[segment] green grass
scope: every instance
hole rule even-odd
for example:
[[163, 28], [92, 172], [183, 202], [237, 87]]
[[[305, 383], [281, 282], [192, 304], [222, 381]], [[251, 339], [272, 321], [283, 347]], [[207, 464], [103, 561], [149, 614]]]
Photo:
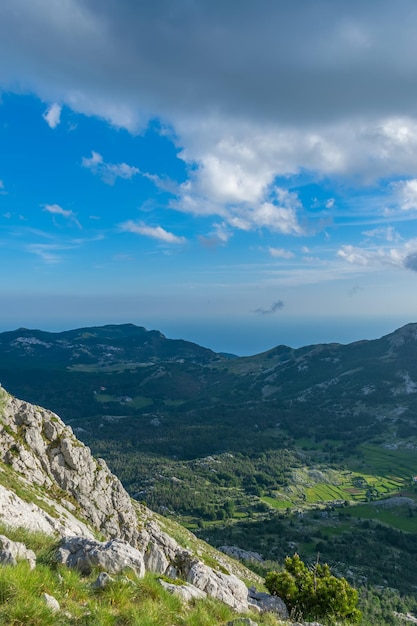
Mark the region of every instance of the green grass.
[[376, 520], [382, 523], [402, 531], [415, 533], [417, 530], [417, 516], [410, 516], [408, 507], [398, 507], [389, 509], [378, 507], [377, 502], [372, 505], [361, 505], [347, 509], [351, 516], [362, 519]]
[[409, 481], [413, 475], [417, 475], [417, 456], [415, 451], [403, 448], [392, 450], [370, 444], [364, 444], [358, 447], [362, 457], [357, 461], [358, 465], [368, 469], [369, 473], [378, 475], [392, 481], [397, 482], [402, 479], [403, 480]]
[[[148, 574], [142, 579], [138, 579], [131, 573], [113, 576], [114, 581], [103, 590], [94, 590], [92, 584], [98, 575], [97, 570], [89, 576], [83, 576], [75, 571], [53, 563], [50, 554], [54, 547], [54, 540], [47, 536], [22, 530], [13, 530], [0, 525], [0, 531], [14, 540], [22, 541], [36, 552], [38, 559], [35, 569], [31, 570], [25, 561], [14, 566], [6, 565], [0, 566], [0, 624], [11, 626], [220, 626], [239, 616], [230, 607], [211, 598], [192, 602], [187, 605], [163, 589], [155, 575]], [[278, 626], [279, 621], [272, 616], [255, 616], [249, 613], [248, 617], [255, 619], [259, 626]], [[61, 611], [56, 614], [52, 613], [43, 600], [43, 593], [51, 595], [58, 601]]]
[[274, 498], [268, 496], [264, 496], [260, 498], [262, 502], [264, 502], [271, 506], [273, 508], [279, 510], [284, 510], [291, 506], [293, 503], [289, 500], [278, 500]]

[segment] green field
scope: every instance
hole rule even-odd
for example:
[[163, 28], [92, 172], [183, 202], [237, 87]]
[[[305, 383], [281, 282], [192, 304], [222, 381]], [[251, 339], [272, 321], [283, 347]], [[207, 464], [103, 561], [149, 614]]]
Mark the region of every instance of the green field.
[[367, 468], [370, 474], [381, 476], [398, 483], [401, 479], [410, 481], [413, 476], [417, 475], [417, 452], [412, 449], [401, 448], [393, 450], [370, 444], [363, 444], [358, 447], [359, 453], [359, 459], [356, 459], [355, 464], [359, 467]]
[[274, 498], [268, 496], [264, 496], [260, 499], [272, 507], [272, 508], [280, 510], [287, 509], [287, 508], [292, 506], [294, 504], [289, 500], [278, 500]]
[[363, 519], [377, 520], [382, 523], [402, 531], [415, 533], [417, 530], [417, 512], [407, 506], [401, 506], [389, 509], [379, 507], [377, 502], [371, 505], [367, 504], [348, 508], [348, 511], [352, 517]]
[[417, 474], [417, 455], [413, 449], [402, 449], [392, 450], [369, 444], [358, 447], [358, 454], [345, 460], [345, 465], [350, 468], [338, 471], [328, 465], [316, 465], [318, 471], [314, 473], [306, 466], [297, 468], [293, 477], [293, 483], [290, 488], [287, 501], [283, 499], [278, 493], [276, 499], [270, 495], [262, 497], [262, 501], [276, 509], [284, 509], [295, 506], [330, 505], [335, 502], [340, 503], [344, 501], [351, 504], [355, 503], [359, 504], [372, 500], [384, 499], [399, 492], [413, 488], [413, 476]]

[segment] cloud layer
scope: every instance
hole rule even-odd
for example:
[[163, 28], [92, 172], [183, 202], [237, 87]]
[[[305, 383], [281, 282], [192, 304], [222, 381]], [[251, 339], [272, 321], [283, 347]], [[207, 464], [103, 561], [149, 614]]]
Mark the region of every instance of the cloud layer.
[[[139, 3], [134, 0], [67, 0], [58, 4], [55, 0], [17, 0], [0, 5], [0, 80], [4, 88], [35, 92], [50, 105], [43, 116], [52, 129], [60, 123], [61, 103], [82, 114], [97, 115], [133, 132], [145, 127], [150, 118], [158, 117], [172, 128], [183, 159], [191, 169], [190, 180], [180, 189], [178, 206], [184, 211], [221, 215], [230, 226], [246, 229], [262, 227], [293, 234], [301, 232], [296, 211], [270, 196], [275, 178], [310, 171], [319, 176], [357, 177], [364, 183], [395, 175], [416, 178], [417, 123], [415, 118], [417, 55], [417, 7], [413, 0], [400, 0], [395, 5], [387, 0], [312, 3], [308, 0], [295, 3], [266, 0], [258, 4], [244, 0], [238, 5], [215, 0]], [[94, 160], [96, 153], [83, 161], [111, 184], [118, 177], [129, 178], [138, 171], [125, 164], [112, 165]], [[403, 189], [403, 209], [410, 206], [412, 189]]]

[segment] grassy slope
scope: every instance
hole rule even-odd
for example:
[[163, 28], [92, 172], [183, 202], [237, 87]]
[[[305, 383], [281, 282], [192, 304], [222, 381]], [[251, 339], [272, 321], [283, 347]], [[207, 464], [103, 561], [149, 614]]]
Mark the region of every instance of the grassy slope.
[[[155, 576], [147, 574], [141, 581], [128, 573], [114, 577], [114, 582], [103, 590], [96, 591], [91, 587], [97, 576], [97, 570], [89, 576], [82, 576], [78, 573], [53, 563], [50, 554], [54, 547], [54, 540], [44, 535], [0, 527], [0, 532], [13, 540], [22, 541], [37, 553], [37, 567], [32, 572], [24, 561], [16, 566], [0, 566], [0, 623], [11, 626], [59, 626], [63, 625], [94, 626], [219, 626], [236, 617], [235, 613], [225, 605], [211, 599], [194, 602], [187, 606], [164, 590]], [[55, 615], [47, 608], [41, 597], [43, 593], [54, 596], [60, 604], [61, 612]], [[281, 623], [271, 616], [256, 617], [256, 622], [265, 626], [276, 626]]]

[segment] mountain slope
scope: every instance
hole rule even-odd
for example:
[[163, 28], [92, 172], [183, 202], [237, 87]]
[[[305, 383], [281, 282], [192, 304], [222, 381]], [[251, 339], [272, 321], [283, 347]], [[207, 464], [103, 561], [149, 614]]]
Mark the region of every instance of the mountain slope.
[[[162, 575], [169, 572], [171, 577], [177, 576], [240, 611], [248, 610], [248, 589], [234, 574], [256, 581], [258, 577], [234, 561], [203, 544], [184, 529], [173, 528], [186, 545], [181, 545], [163, 530], [164, 521], [154, 515], [146, 508], [131, 500], [118, 479], [111, 473], [102, 459], [94, 459], [89, 450], [75, 438], [70, 428], [66, 427], [55, 413], [16, 399], [0, 388], [0, 521], [9, 526], [21, 526], [61, 535], [72, 534], [82, 535], [77, 546], [96, 537], [121, 540], [140, 550], [146, 570]], [[203, 560], [209, 560], [215, 569], [205, 564]], [[167, 522], [166, 526], [174, 527]]]

